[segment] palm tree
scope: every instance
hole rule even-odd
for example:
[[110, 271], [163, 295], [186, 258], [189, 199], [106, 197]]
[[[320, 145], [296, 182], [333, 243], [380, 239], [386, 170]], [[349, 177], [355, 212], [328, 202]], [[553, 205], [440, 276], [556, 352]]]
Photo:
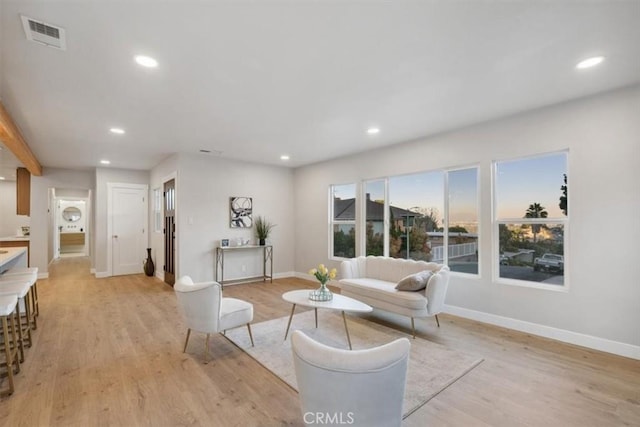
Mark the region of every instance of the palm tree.
[[[547, 209], [538, 203], [534, 203], [530, 204], [525, 214], [525, 218], [548, 218], [548, 212], [544, 209]], [[534, 238], [533, 242], [536, 243], [537, 239], [537, 234], [539, 233], [542, 226], [541, 224], [532, 224], [531, 226]]]

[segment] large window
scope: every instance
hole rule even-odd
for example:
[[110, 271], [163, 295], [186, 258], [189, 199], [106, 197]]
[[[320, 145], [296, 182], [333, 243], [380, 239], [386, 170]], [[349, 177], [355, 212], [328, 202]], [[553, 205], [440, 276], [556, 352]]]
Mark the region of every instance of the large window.
[[356, 225], [356, 184], [347, 184], [345, 185], [335, 185], [331, 186], [331, 208], [330, 223], [331, 232], [330, 257], [351, 258], [355, 257]]
[[415, 174], [396, 176], [364, 183], [365, 247], [365, 255], [381, 255], [399, 258], [430, 261], [449, 265], [452, 271], [473, 274], [478, 274], [478, 169], [473, 167], [456, 170], [424, 172]]
[[497, 265], [498, 278], [519, 283], [533, 282], [554, 287], [565, 285], [565, 266], [567, 262], [565, 251], [565, 238], [568, 222], [567, 153], [563, 152], [528, 158], [497, 162], [494, 165], [495, 201], [495, 233], [498, 251], [495, 261]]

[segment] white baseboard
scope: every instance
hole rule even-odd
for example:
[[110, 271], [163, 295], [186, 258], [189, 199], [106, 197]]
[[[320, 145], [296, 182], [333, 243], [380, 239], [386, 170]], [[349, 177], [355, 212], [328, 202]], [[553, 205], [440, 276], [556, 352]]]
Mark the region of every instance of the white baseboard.
[[103, 278], [110, 277], [109, 273], [107, 272], [95, 272], [95, 277], [98, 278]]
[[273, 277], [274, 279], [278, 279], [292, 277], [296, 277], [296, 273], [292, 271], [288, 272], [274, 273]]
[[[295, 277], [298, 278], [306, 280], [313, 281], [317, 282], [317, 281], [316, 277], [307, 273], [299, 272], [295, 272]], [[331, 285], [332, 285], [332, 281], [329, 281], [328, 284]]]
[[633, 345], [575, 332], [537, 324], [534, 323], [487, 313], [450, 305], [446, 305], [444, 311], [446, 313], [469, 319], [478, 321], [515, 330], [552, 339], [589, 348], [622, 356], [635, 359], [640, 360], [640, 346]]
[[48, 272], [44, 272], [42, 273], [38, 273], [38, 279], [47, 279], [49, 277], [49, 273]]
[[96, 272], [95, 268], [91, 268], [90, 270], [90, 274], [94, 274], [94, 276]]

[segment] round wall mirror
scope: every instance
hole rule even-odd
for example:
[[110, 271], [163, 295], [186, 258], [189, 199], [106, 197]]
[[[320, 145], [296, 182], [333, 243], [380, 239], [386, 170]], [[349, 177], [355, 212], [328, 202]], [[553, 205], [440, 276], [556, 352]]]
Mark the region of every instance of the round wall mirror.
[[66, 221], [71, 222], [75, 222], [81, 219], [81, 212], [79, 208], [75, 207], [68, 207], [63, 210], [62, 215], [62, 216]]

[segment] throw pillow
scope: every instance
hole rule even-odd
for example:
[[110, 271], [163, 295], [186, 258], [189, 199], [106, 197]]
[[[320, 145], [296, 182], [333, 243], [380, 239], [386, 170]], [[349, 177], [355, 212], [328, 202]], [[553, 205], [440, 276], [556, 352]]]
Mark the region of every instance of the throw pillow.
[[428, 279], [432, 276], [432, 272], [428, 270], [423, 271], [409, 275], [400, 280], [396, 286], [395, 289], [403, 291], [419, 291], [425, 289], [427, 285]]

